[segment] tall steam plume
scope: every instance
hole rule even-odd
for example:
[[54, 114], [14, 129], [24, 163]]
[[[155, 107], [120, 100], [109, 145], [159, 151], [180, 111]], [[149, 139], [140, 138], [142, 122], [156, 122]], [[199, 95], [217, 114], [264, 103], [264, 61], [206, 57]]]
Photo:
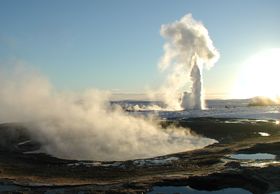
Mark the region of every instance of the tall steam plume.
[[[169, 68], [171, 72], [169, 74], [165, 84], [161, 87], [159, 92], [162, 96], [163, 100], [168, 106], [168, 108], [176, 110], [181, 109], [203, 109], [204, 104], [202, 80], [203, 80], [202, 74], [203, 68], [210, 68], [219, 59], [219, 54], [213, 45], [212, 41], [209, 36], [207, 30], [202, 23], [193, 19], [191, 14], [187, 14], [178, 21], [176, 21], [170, 24], [162, 25], [160, 32], [162, 36], [166, 39], [166, 43], [164, 45], [164, 53], [159, 63], [159, 68], [162, 70]], [[191, 85], [191, 93], [186, 92], [180, 98], [180, 94], [185, 87]]]

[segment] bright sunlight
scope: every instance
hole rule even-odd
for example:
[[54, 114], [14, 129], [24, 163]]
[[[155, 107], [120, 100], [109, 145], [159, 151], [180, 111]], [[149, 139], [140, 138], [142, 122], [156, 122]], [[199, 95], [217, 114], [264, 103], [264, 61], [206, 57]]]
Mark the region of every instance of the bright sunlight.
[[235, 87], [232, 94], [232, 97], [237, 98], [249, 98], [257, 96], [261, 96], [268, 97], [273, 100], [279, 99], [280, 93], [280, 48], [275, 48], [273, 49], [265, 50], [251, 57], [244, 63], [240, 73], [237, 79]]

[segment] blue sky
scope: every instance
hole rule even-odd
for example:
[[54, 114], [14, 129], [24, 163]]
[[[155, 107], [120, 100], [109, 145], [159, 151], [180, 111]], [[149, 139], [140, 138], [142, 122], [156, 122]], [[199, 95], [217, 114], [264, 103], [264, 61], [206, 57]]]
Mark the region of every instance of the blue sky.
[[261, 50], [280, 47], [280, 0], [237, 0], [233, 1], [213, 0], [175, 0], [171, 1], [153, 0], [143, 0], [139, 1], [131, 0], [83, 0], [79, 1], [63, 0], [47, 0], [43, 1], [33, 0], [0, 0], [0, 66], [8, 66], [17, 61], [21, 61], [38, 70], [48, 77], [57, 88], [71, 90], [81, 90], [93, 87], [103, 89], [124, 92], [142, 92], [147, 88], [158, 88], [164, 79], [164, 75], [158, 71], [157, 64], [163, 52], [162, 48], [164, 41], [159, 32], [161, 25], [172, 22], [179, 19], [187, 13], [191, 13], [195, 19], [203, 22], [221, 55], [220, 59], [212, 69], [204, 72], [205, 78], [204, 82], [207, 95], [220, 94], [226, 95], [234, 82], [243, 61], [255, 53]]

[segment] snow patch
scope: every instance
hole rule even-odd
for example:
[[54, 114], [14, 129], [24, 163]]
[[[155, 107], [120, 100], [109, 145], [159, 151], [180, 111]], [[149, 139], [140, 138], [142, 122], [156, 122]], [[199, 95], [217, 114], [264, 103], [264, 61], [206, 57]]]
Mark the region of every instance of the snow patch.
[[268, 162], [251, 162], [241, 163], [241, 166], [246, 167], [255, 167], [262, 168], [266, 167], [270, 165], [276, 164], [280, 164], [280, 162], [278, 161], [270, 161]]
[[178, 160], [180, 158], [174, 157], [171, 157], [167, 158], [161, 158], [147, 159], [135, 160], [133, 163], [134, 165], [139, 166], [152, 166], [163, 165], [170, 164], [174, 161]]
[[258, 134], [264, 137], [266, 137], [270, 136], [270, 134], [265, 132], [258, 132]]
[[79, 162], [67, 164], [67, 166], [72, 167], [81, 167], [81, 166], [89, 168], [90, 167], [119, 167], [123, 168], [125, 167], [122, 163], [122, 162], [105, 163], [99, 162], [87, 162], [81, 161]]
[[31, 142], [31, 140], [25, 140], [27, 141], [23, 141], [17, 144], [17, 146], [22, 146], [23, 145]]

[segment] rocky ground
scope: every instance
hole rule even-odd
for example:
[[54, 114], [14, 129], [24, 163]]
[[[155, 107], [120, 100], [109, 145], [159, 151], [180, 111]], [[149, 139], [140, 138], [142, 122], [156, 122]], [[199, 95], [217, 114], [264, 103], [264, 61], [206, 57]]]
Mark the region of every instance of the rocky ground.
[[[242, 188], [256, 194], [269, 193], [280, 190], [280, 125], [273, 120], [220, 119], [210, 118], [197, 118], [177, 121], [163, 121], [162, 126], [171, 124], [188, 128], [194, 133], [218, 140], [220, 142], [202, 149], [153, 158], [118, 162], [81, 161], [60, 159], [44, 154], [33, 153], [40, 148], [40, 144], [30, 138], [26, 129], [19, 124], [0, 124], [0, 192], [11, 193], [147, 193], [155, 186], [189, 186], [198, 190], [207, 190], [211, 191], [226, 188]], [[245, 159], [235, 159], [232, 154], [247, 154], [261, 153], [273, 154], [276, 158], [255, 160]]]

